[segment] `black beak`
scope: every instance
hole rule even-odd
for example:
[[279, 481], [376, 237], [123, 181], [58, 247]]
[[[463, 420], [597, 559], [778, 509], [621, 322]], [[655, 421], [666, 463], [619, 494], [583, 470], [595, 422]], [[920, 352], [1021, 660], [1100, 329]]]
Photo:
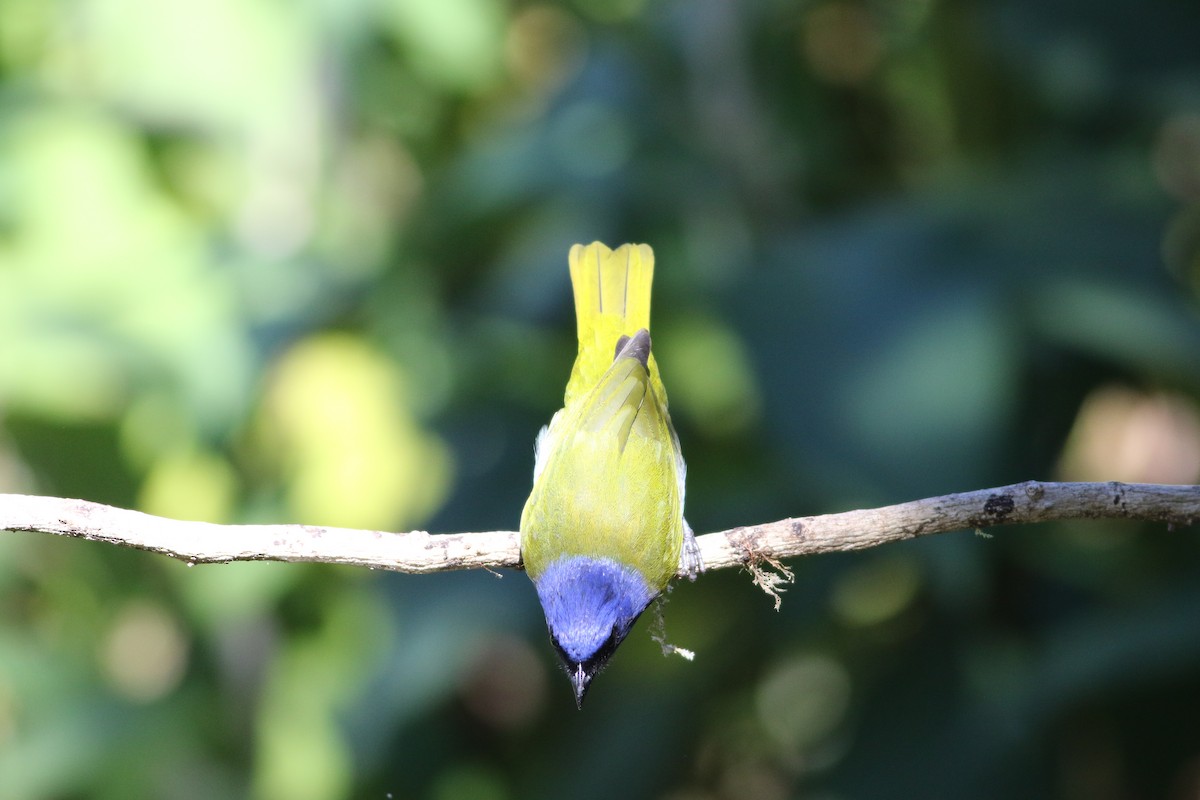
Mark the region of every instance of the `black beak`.
[[572, 664], [568, 675], [574, 690], [577, 708], [581, 710], [583, 701], [590, 684], [592, 677], [585, 668], [584, 664], [580, 663]]

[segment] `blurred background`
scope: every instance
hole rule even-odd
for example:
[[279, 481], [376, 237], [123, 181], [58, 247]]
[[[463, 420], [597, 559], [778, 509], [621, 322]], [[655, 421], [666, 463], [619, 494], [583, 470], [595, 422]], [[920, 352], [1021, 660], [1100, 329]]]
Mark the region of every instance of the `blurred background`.
[[[571, 243], [648, 241], [658, 254], [653, 334], [689, 468], [688, 517], [697, 532], [1035, 479], [1200, 481], [1200, 6], [1190, 0], [667, 0], [350, 0], [0, 0], [0, 491], [74, 496], [184, 519], [454, 531], [515, 529], [530, 484], [534, 436], [559, 405], [575, 347], [566, 255]], [[665, 612], [669, 640], [698, 652], [694, 663], [664, 658], [642, 622], [578, 713], [548, 643], [532, 587], [519, 572], [409, 576], [316, 565], [187, 566], [145, 553], [33, 534], [0, 534], [0, 795], [4, 800], [458, 798], [1195, 798], [1200, 796], [1200, 530], [1081, 521], [949, 536], [791, 563], [797, 577], [778, 614], [746, 574], [727, 569], [676, 589]]]

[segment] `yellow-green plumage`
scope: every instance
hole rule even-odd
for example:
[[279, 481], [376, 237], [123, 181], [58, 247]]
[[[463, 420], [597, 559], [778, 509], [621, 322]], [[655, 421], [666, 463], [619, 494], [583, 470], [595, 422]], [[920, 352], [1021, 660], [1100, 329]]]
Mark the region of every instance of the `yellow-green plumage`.
[[539, 437], [534, 485], [521, 519], [521, 546], [525, 567], [535, 582], [554, 561], [574, 555], [610, 559], [637, 570], [655, 593], [661, 592], [678, 570], [684, 540], [683, 501], [684, 466], [667, 409], [668, 400], [652, 353], [643, 361], [635, 357], [614, 358], [619, 339], [648, 329], [654, 258], [648, 245], [625, 245], [613, 251], [599, 243], [571, 248], [569, 260], [576, 307], [579, 351], [566, 391], [564, 405]]

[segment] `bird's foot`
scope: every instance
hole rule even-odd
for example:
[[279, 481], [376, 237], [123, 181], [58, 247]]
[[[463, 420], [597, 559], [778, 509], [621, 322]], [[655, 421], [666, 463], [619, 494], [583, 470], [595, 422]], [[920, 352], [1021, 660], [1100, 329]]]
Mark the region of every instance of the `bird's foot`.
[[690, 581], [694, 581], [699, 574], [705, 570], [699, 546], [693, 531], [685, 519], [683, 523], [684, 531], [684, 540], [681, 554], [680, 573], [686, 576]]

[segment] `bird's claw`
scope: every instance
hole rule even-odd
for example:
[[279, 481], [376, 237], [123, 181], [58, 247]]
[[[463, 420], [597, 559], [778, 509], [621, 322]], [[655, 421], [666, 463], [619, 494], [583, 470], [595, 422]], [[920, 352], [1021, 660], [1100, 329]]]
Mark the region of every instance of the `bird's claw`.
[[694, 581], [699, 574], [705, 570], [699, 546], [694, 533], [685, 519], [683, 523], [684, 531], [684, 540], [681, 554], [680, 573], [687, 577], [690, 581]]

